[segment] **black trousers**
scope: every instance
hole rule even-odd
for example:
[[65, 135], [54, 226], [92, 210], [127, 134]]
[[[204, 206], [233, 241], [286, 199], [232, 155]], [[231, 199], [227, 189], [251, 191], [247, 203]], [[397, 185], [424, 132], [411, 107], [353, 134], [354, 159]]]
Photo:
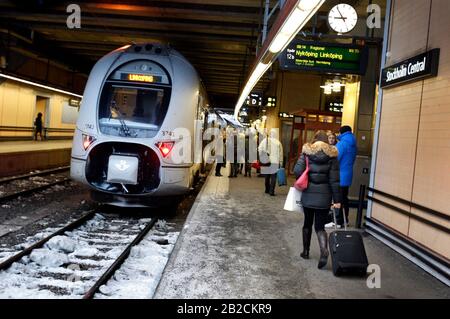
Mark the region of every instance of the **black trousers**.
[[304, 211], [305, 217], [304, 224], [303, 228], [312, 230], [312, 227], [314, 223], [314, 228], [316, 232], [323, 231], [325, 231], [325, 226], [328, 220], [329, 209], [323, 209], [325, 210], [308, 208], [304, 207]]
[[37, 140], [38, 133], [40, 136], [41, 140], [43, 139], [42, 134], [42, 128], [36, 128], [35, 131], [35, 140]]
[[349, 201], [348, 197], [349, 191], [349, 187], [342, 187], [341, 185], [342, 202], [341, 205], [341, 209], [339, 210], [339, 214], [337, 218], [337, 224], [343, 226], [344, 224], [343, 212], [344, 213], [348, 224], [349, 220]]
[[275, 192], [275, 188], [277, 179], [277, 175], [276, 173], [274, 174], [266, 174], [265, 177], [265, 189], [266, 193], [274, 194]]
[[217, 176], [221, 174], [221, 169], [223, 165], [223, 163], [216, 163], [215, 175]]
[[237, 163], [230, 163], [230, 173], [229, 177], [237, 177], [239, 166], [239, 164]]
[[245, 163], [245, 176], [247, 176], [251, 177], [251, 163]]

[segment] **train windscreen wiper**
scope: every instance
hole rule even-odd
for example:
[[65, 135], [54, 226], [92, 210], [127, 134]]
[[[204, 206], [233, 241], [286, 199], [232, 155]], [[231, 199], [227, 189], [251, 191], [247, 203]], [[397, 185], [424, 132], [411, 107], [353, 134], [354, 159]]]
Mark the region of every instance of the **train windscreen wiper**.
[[[129, 128], [126, 124], [125, 119], [124, 121], [123, 116], [117, 106], [115, 102], [116, 101], [112, 101], [110, 108], [116, 112], [118, 119], [121, 125], [120, 133], [121, 132], [123, 133], [125, 137], [130, 137], [132, 136], [131, 132]], [[111, 118], [112, 113], [112, 111], [110, 116]]]

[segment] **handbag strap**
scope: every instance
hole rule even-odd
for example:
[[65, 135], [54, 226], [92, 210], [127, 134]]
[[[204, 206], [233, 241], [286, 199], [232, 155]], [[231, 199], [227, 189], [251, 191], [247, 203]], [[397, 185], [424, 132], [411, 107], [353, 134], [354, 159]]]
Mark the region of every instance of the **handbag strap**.
[[306, 170], [310, 171], [309, 170], [309, 160], [307, 155], [305, 154], [304, 153], [306, 164]]

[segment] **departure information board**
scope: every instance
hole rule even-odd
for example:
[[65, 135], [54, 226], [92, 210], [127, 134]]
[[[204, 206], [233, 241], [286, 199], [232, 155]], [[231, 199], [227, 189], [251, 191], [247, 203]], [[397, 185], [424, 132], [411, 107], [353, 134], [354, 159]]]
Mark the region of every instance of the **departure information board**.
[[280, 55], [280, 67], [284, 70], [299, 70], [316, 71], [330, 73], [334, 73], [355, 74], [364, 75], [367, 67], [368, 53], [367, 48], [360, 46], [356, 46], [333, 44], [329, 44], [317, 42], [297, 42], [293, 41]]

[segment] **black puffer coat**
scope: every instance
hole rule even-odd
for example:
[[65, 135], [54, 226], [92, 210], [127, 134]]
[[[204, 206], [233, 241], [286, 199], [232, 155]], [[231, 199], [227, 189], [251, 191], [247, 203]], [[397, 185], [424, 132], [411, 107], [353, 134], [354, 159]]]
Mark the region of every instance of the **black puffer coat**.
[[341, 203], [340, 178], [338, 155], [337, 148], [321, 141], [312, 144], [305, 144], [301, 155], [294, 169], [294, 173], [298, 179], [306, 169], [306, 162], [305, 157], [308, 157], [310, 170], [309, 173], [309, 181], [308, 188], [302, 193], [302, 206], [315, 209], [330, 209], [333, 199], [334, 203]]

